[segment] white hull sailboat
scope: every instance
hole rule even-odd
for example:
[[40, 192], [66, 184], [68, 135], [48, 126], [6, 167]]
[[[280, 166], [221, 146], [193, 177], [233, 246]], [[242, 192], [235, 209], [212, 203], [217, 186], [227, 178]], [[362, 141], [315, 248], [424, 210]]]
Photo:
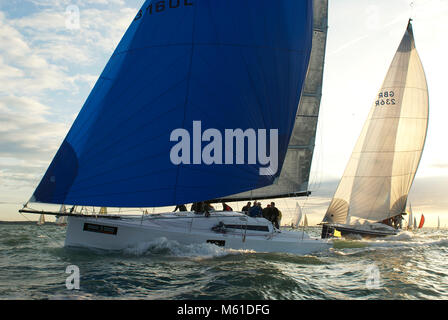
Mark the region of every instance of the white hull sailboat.
[[335, 230], [340, 231], [342, 236], [353, 235], [369, 237], [393, 235], [399, 232], [406, 207], [408, 195], [418, 167], [425, 143], [428, 121], [428, 90], [424, 70], [415, 46], [411, 20], [409, 20], [405, 33], [397, 50], [381, 88], [372, 106], [371, 110], [337, 189], [323, 220], [322, 238], [331, 237]]
[[[152, 0], [147, 0], [119, 44], [29, 202], [21, 212], [40, 213], [29, 206], [44, 203], [110, 208], [154, 208], [206, 201], [210, 203], [270, 199], [309, 195], [308, 184], [321, 96], [327, 31], [327, 1], [263, 0], [244, 2], [237, 0], [215, 1], [178, 1], [178, 5], [153, 10]], [[198, 214], [191, 212], [153, 214], [137, 216], [111, 215], [102, 209], [99, 215], [67, 213], [68, 223], [65, 245], [111, 250], [119, 250], [163, 238], [185, 244], [211, 243], [229, 249], [306, 254], [327, 249], [332, 241], [309, 237], [304, 232], [278, 231], [267, 219], [246, 216], [242, 213], [230, 211]]]
[[203, 214], [197, 214], [193, 212], [169, 213], [153, 215], [126, 217], [122, 217], [115, 219], [106, 219], [98, 217], [70, 217], [65, 245], [71, 247], [86, 247], [107, 250], [121, 250], [142, 244], [165, 239], [183, 244], [201, 244], [210, 243], [226, 249], [243, 250], [262, 252], [283, 252], [297, 254], [305, 254], [326, 250], [332, 246], [331, 242], [310, 237], [302, 232], [279, 231], [273, 227], [272, 223], [263, 218], [252, 218], [238, 212], [212, 212], [208, 218]]

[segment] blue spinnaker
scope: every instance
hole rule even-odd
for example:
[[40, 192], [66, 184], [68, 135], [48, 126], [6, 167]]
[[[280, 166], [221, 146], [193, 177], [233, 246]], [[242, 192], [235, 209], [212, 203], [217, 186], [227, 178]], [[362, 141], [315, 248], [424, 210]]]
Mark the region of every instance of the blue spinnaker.
[[[127, 31], [109, 61], [39, 185], [32, 198], [33, 202], [118, 207], [143, 207], [173, 205], [217, 198], [270, 185], [280, 173], [293, 127], [296, 113], [310, 57], [312, 37], [312, 0], [166, 0], [162, 1], [146, 1]], [[201, 121], [202, 130], [215, 129], [224, 135], [225, 129], [268, 129], [278, 129], [278, 170], [271, 175], [259, 175], [263, 163], [205, 164], [172, 164], [170, 152], [176, 142], [170, 141], [170, 134], [180, 127], [193, 134], [193, 121]], [[209, 143], [202, 142], [202, 148]], [[245, 158], [249, 156], [247, 147]]]

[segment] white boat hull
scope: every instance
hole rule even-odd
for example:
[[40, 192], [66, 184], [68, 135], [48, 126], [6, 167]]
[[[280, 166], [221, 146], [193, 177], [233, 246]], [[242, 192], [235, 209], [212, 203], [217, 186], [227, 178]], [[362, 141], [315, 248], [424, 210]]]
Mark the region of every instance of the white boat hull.
[[[236, 212], [222, 212], [212, 213], [210, 217], [188, 213], [170, 213], [153, 216], [135, 217], [116, 219], [110, 219], [102, 217], [89, 216], [83, 217], [69, 217], [65, 245], [69, 247], [84, 247], [107, 250], [121, 250], [164, 238], [184, 244], [194, 244], [213, 243], [226, 249], [245, 250], [260, 252], [280, 252], [298, 254], [308, 254], [325, 250], [332, 247], [332, 241], [315, 238], [311, 238], [303, 232], [291, 231], [281, 231], [275, 230], [270, 222], [263, 218], [252, 218]], [[218, 227], [220, 222], [226, 226], [225, 231], [211, 229]]]

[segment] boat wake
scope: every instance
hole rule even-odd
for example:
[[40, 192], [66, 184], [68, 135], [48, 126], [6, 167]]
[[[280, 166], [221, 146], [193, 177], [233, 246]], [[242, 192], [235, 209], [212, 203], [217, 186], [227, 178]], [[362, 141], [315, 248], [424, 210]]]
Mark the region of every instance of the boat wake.
[[398, 234], [378, 239], [352, 239], [354, 238], [347, 239], [343, 238], [334, 241], [334, 253], [342, 255], [353, 254], [359, 253], [359, 250], [344, 251], [344, 249], [362, 249], [361, 251], [369, 250], [368, 251], [379, 249], [409, 248], [428, 247], [443, 247], [448, 246], [448, 238], [445, 236], [438, 236], [423, 234], [418, 234], [407, 231], [403, 231]]
[[149, 255], [165, 255], [177, 257], [198, 258], [212, 258], [241, 253], [239, 250], [228, 250], [212, 244], [182, 244], [176, 241], [162, 237], [153, 241], [140, 243], [134, 246], [129, 247], [123, 250], [124, 255], [140, 256]]

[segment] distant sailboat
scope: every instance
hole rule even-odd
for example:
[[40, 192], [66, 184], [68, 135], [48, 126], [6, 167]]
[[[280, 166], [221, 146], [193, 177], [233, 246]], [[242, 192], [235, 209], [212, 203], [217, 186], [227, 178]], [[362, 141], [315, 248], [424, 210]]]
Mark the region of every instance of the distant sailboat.
[[296, 206], [295, 213], [292, 219], [291, 224], [291, 228], [298, 228], [301, 222], [302, 218], [302, 210], [298, 202], [296, 202]]
[[425, 222], [425, 218], [423, 214], [421, 216], [420, 222], [418, 228], [419, 229], [421, 229], [423, 226]]
[[37, 225], [44, 225], [45, 223], [45, 215], [43, 214], [42, 213], [39, 217], [39, 219], [37, 223]]
[[440, 227], [440, 216], [438, 216], [438, 221], [437, 228], [439, 231]]
[[416, 230], [417, 228], [417, 221], [415, 216], [414, 215], [413, 222], [413, 229]]
[[411, 205], [409, 205], [409, 209], [407, 210], [408, 216], [408, 223], [407, 228], [408, 230], [412, 230], [413, 228], [413, 219], [414, 219]]
[[305, 216], [303, 225], [304, 227], [308, 227], [308, 221], [306, 213]]
[[[392, 235], [396, 233], [406, 207], [407, 200], [420, 160], [425, 142], [428, 123], [428, 92], [425, 74], [415, 44], [411, 21], [409, 20], [405, 33], [397, 50], [381, 88], [373, 104], [367, 120], [360, 135], [345, 171], [323, 220], [322, 238], [330, 237], [336, 227], [343, 235], [353, 234], [370, 237]], [[390, 226], [394, 220], [395, 227]]]
[[[61, 216], [56, 216], [56, 220], [55, 224], [59, 226], [66, 226], [67, 224], [67, 216], [65, 215]], [[66, 214], [67, 212], [65, 205], [62, 205], [60, 208], [59, 212], [62, 214]]]

